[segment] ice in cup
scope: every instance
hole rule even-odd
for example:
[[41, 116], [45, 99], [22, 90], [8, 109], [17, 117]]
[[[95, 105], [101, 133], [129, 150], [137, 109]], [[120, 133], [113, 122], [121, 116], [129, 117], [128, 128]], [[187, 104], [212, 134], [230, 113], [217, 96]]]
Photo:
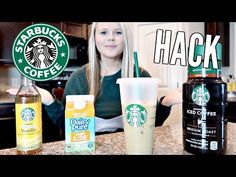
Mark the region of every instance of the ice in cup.
[[158, 78], [141, 77], [139, 78], [121, 78], [116, 80], [120, 87], [120, 92], [122, 108], [123, 119], [125, 140], [126, 148], [126, 154], [152, 154], [153, 146], [153, 141], [155, 122], [156, 112], [156, 108], [158, 92]]

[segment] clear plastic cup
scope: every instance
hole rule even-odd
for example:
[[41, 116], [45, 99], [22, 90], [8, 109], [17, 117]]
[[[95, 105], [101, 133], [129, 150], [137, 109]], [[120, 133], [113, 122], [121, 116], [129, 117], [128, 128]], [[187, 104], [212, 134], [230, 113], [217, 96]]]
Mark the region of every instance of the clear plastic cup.
[[158, 94], [158, 78], [141, 77], [139, 78], [121, 78], [116, 81], [120, 87], [120, 92], [123, 118], [126, 149], [126, 154], [152, 154], [153, 146], [153, 140], [155, 123], [156, 111], [157, 100]]

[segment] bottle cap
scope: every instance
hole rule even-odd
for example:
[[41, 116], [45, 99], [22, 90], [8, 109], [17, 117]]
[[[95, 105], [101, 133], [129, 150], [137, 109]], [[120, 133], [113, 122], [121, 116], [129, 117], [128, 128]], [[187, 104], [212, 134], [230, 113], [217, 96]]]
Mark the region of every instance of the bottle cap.
[[62, 87], [62, 82], [60, 81], [58, 81], [57, 84], [58, 87]]
[[[205, 45], [197, 45], [195, 46], [194, 55], [194, 59], [196, 59], [197, 55], [199, 55], [203, 57], [204, 57], [205, 47]], [[222, 60], [222, 45], [221, 43], [217, 43], [216, 46], [216, 54], [217, 60], [223, 61]]]
[[222, 44], [220, 43], [219, 42], [216, 46], [216, 51], [217, 59], [222, 61]]
[[189, 65], [188, 70], [188, 74], [189, 78], [200, 77], [218, 77], [221, 75], [222, 57], [222, 44], [218, 43], [216, 46], [216, 54], [218, 65], [218, 69], [214, 69], [213, 66], [211, 58], [210, 59], [208, 68], [206, 68], [202, 65], [204, 65], [204, 59], [205, 45], [197, 45], [195, 46], [194, 55], [194, 59], [195, 61], [198, 55], [202, 56], [202, 60], [199, 66], [195, 67]]
[[204, 45], [197, 45], [195, 46], [194, 55], [194, 59], [195, 61], [198, 55], [199, 55], [203, 57], [204, 55], [204, 49], [205, 49]]
[[75, 110], [76, 109], [80, 110], [85, 108], [86, 106], [86, 102], [88, 101], [92, 101], [93, 103], [94, 99], [94, 95], [67, 95], [66, 98], [66, 102], [73, 102], [73, 106]]

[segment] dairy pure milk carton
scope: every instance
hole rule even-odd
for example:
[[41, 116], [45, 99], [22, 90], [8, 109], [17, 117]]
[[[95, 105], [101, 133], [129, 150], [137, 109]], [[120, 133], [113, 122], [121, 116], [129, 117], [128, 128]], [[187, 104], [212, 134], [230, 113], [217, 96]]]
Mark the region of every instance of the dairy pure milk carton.
[[65, 120], [65, 152], [90, 152], [95, 151], [95, 119], [94, 100], [94, 96], [92, 95], [67, 95], [66, 98]]

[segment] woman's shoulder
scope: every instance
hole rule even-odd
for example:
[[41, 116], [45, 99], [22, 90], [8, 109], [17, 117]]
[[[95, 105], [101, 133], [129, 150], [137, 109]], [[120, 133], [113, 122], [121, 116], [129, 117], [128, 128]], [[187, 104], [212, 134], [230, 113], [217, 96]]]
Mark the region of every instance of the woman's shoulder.
[[86, 72], [87, 65], [84, 65], [80, 67], [74, 71], [71, 75], [72, 78], [77, 77], [85, 77], [83, 76], [87, 73]]
[[[86, 92], [88, 83], [86, 75], [86, 66], [84, 66], [86, 65], [82, 66], [75, 70], [71, 75], [68, 80], [66, 84], [65, 91], [66, 94], [78, 94], [85, 93]], [[85, 92], [84, 91], [85, 89]]]
[[76, 83], [80, 81], [84, 82], [84, 81], [86, 78], [86, 65], [84, 65], [80, 67], [73, 72], [70, 77], [68, 81], [70, 83]]

